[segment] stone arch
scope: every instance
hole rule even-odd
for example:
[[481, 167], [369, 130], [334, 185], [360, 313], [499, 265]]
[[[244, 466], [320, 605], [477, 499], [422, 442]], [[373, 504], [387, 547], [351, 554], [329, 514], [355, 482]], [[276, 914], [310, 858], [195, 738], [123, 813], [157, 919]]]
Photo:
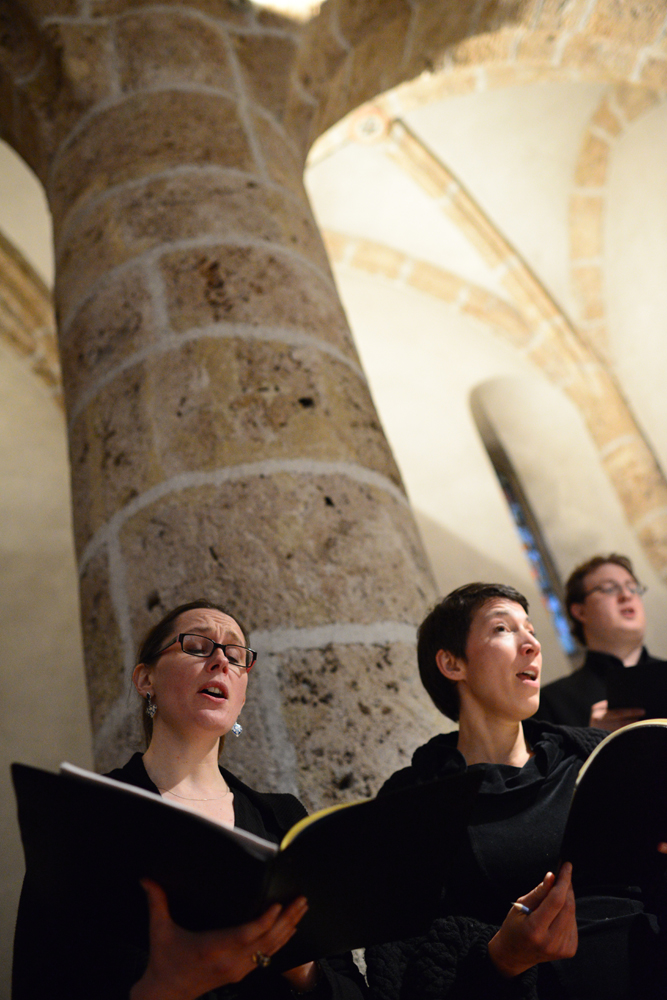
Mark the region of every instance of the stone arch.
[[46, 285], [17, 249], [0, 232], [0, 336], [25, 362], [38, 378], [42, 380], [62, 406], [61, 379], [52, 298]]

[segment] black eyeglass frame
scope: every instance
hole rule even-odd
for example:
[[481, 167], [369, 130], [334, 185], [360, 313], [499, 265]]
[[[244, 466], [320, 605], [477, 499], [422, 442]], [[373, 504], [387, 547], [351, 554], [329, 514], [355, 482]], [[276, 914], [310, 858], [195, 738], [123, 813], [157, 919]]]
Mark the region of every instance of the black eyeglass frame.
[[[244, 649], [251, 657], [249, 664], [242, 664], [229, 661], [235, 666], [243, 667], [248, 673], [257, 660], [257, 652], [249, 647], [246, 647], [238, 643], [228, 643], [222, 644], [216, 642], [209, 637], [194, 633], [181, 633], [155, 654], [158, 657], [177, 641], [181, 645], [182, 650], [185, 654], [199, 657], [206, 658], [212, 655], [216, 648], [220, 648], [227, 657], [227, 648], [232, 647], [239, 649]], [[183, 646], [183, 639], [188, 636], [194, 636], [200, 639], [203, 639], [211, 643], [213, 648], [207, 653], [185, 650]]]

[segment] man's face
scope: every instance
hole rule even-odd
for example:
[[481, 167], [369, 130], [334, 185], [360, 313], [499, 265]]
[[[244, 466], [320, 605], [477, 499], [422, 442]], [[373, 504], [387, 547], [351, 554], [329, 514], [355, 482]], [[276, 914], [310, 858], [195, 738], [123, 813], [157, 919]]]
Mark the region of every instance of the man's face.
[[584, 579], [584, 591], [586, 595], [583, 602], [571, 605], [571, 614], [582, 624], [587, 646], [594, 649], [601, 643], [603, 648], [616, 641], [626, 644], [630, 640], [643, 641], [646, 625], [644, 606], [640, 595], [632, 593], [629, 588], [637, 585], [635, 578], [624, 568], [614, 563], [605, 563], [586, 575]]

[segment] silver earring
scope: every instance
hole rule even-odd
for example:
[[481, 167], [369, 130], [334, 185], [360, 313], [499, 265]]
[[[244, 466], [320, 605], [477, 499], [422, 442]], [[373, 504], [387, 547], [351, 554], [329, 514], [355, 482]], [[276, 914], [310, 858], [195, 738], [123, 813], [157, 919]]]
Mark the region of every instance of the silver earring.
[[235, 737], [239, 737], [243, 730], [243, 728], [238, 721], [233, 724], [231, 731]]
[[151, 702], [151, 695], [149, 692], [146, 696], [147, 707], [146, 708], [146, 714], [152, 719], [154, 718], [157, 712], [157, 708], [156, 704]]

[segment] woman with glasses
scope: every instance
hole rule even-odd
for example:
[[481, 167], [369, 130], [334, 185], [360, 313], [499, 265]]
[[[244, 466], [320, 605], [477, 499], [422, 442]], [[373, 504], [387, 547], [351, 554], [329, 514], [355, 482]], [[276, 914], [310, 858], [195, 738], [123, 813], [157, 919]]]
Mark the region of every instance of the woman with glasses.
[[[234, 825], [277, 843], [291, 826], [307, 814], [303, 806], [293, 795], [257, 793], [217, 762], [227, 733], [241, 731], [237, 720], [245, 701], [249, 674], [256, 658], [238, 622], [221, 608], [202, 600], [178, 606], [152, 628], [142, 645], [132, 679], [142, 700], [147, 749], [108, 776], [182, 803], [219, 822]], [[158, 884], [144, 879], [148, 908], [149, 954], [130, 954], [121, 944], [97, 940], [93, 928], [84, 928], [84, 940], [78, 945], [76, 968], [60, 970], [57, 984], [31, 982], [31, 950], [40, 930], [39, 915], [31, 915], [30, 900], [22, 900], [15, 951], [14, 1000], [32, 1000], [37, 995], [70, 1000], [121, 1000], [194, 1000], [204, 995], [211, 1000], [279, 1000], [303, 993], [331, 1000], [359, 1000], [365, 987], [350, 958], [309, 963], [278, 975], [271, 967], [271, 957], [289, 940], [307, 909], [307, 901], [301, 897], [285, 907], [273, 906], [257, 920], [226, 930], [196, 933], [184, 930], [171, 920], [166, 895]], [[211, 857], [211, 866], [223, 862]], [[72, 938], [73, 928], [64, 930]]]

